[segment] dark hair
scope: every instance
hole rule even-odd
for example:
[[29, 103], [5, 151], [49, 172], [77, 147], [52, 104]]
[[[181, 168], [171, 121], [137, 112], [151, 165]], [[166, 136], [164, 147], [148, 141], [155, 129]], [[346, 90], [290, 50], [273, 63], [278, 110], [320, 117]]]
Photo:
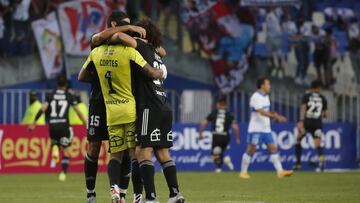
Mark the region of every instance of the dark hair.
[[112, 21], [116, 22], [117, 26], [119, 26], [129, 24], [129, 23], [123, 21], [125, 18], [129, 18], [127, 14], [121, 11], [117, 10], [113, 10], [109, 16], [107, 20], [107, 28], [112, 27], [111, 24]]
[[57, 82], [58, 87], [66, 87], [68, 83], [68, 81], [65, 75], [60, 75], [59, 77], [58, 75]]
[[264, 84], [266, 80], [270, 80], [266, 77], [261, 77], [257, 79], [256, 84], [257, 88], [260, 89], [263, 84]]
[[217, 101], [219, 103], [225, 103], [226, 105], [227, 101], [227, 97], [226, 96], [221, 94], [221, 95], [218, 96]]
[[319, 80], [314, 80], [313, 82], [312, 80], [311, 87], [313, 89], [314, 89], [318, 88], [322, 86], [322, 82]]
[[154, 47], [156, 48], [161, 46], [162, 44], [162, 35], [160, 31], [150, 20], [146, 19], [144, 20], [142, 20], [136, 23], [136, 25], [141, 27], [145, 29], [146, 31], [146, 38], [145, 38], [148, 42], [150, 44]]

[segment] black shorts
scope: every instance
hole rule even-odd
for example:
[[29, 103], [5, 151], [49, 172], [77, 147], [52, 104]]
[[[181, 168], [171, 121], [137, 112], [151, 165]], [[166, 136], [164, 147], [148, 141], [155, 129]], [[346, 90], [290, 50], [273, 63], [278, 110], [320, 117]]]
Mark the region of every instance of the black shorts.
[[213, 155], [219, 155], [224, 153], [230, 141], [230, 139], [228, 135], [219, 135], [213, 134], [212, 144], [211, 153]]
[[168, 110], [158, 110], [146, 108], [138, 111], [138, 118], [136, 124], [136, 136], [137, 144], [143, 148], [147, 147], [162, 148], [169, 148], [173, 146], [172, 127], [172, 112]]
[[52, 145], [59, 145], [63, 147], [67, 147], [71, 145], [72, 140], [73, 136], [73, 132], [71, 127], [67, 124], [49, 124], [49, 129], [50, 137]]
[[322, 123], [314, 121], [309, 120], [305, 120], [304, 123], [304, 128], [306, 133], [310, 133], [313, 138], [321, 138], [322, 132]]
[[88, 141], [97, 141], [108, 140], [109, 138], [107, 127], [106, 118], [106, 109], [103, 100], [94, 100], [89, 102], [89, 113], [88, 122], [87, 137]]

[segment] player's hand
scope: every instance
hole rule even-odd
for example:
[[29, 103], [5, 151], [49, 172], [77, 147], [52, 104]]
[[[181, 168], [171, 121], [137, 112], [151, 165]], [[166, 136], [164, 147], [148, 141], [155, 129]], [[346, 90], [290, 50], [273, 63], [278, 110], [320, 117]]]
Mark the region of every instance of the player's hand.
[[236, 138], [235, 142], [237, 143], [235, 144], [240, 144], [240, 139], [238, 138]]
[[287, 118], [281, 115], [278, 115], [277, 117], [277, 121], [280, 122], [286, 122], [287, 120]]
[[139, 34], [141, 38], [145, 39], [146, 37], [146, 30], [144, 28], [137, 26], [132, 26], [134, 25], [130, 26], [130, 31], [135, 32]]
[[28, 127], [29, 132], [30, 131], [33, 131], [35, 129], [36, 125], [34, 124], [30, 124]]
[[296, 127], [298, 130], [299, 128], [299, 130], [304, 128], [304, 126], [303, 121], [299, 121], [300, 122], [297, 122]]
[[162, 78], [165, 80], [167, 77], [167, 70], [165, 65], [161, 65], [160, 68], [163, 72], [163, 74]]

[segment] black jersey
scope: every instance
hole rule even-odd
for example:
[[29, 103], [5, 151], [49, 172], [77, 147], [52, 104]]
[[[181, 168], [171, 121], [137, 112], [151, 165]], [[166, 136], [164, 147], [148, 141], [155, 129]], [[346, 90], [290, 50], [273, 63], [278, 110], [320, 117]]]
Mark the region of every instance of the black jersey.
[[322, 116], [323, 112], [327, 110], [327, 102], [326, 98], [322, 95], [318, 93], [314, 92], [308, 92], [310, 93], [306, 93], [303, 97], [302, 104], [306, 106], [305, 117], [304, 119], [308, 121], [315, 122], [321, 124], [322, 124]]
[[212, 131], [214, 135], [224, 135], [228, 136], [229, 134], [229, 130], [232, 123], [233, 121], [234, 123], [234, 118], [232, 114], [224, 109], [217, 109], [213, 111], [206, 117], [207, 121], [211, 122], [212, 126]]
[[[135, 97], [137, 106], [137, 110], [147, 108], [154, 108], [164, 110], [170, 110], [166, 103], [167, 99], [165, 91], [163, 87], [163, 80], [155, 80], [141, 72], [139, 68], [132, 68], [133, 80], [132, 84], [134, 88], [135, 92], [133, 92]], [[165, 66], [156, 50], [151, 46], [141, 40], [137, 39], [137, 46], [136, 50], [141, 54], [148, 64], [157, 69], [163, 66]], [[133, 62], [131, 66], [135, 65]]]
[[69, 124], [68, 113], [70, 106], [71, 105], [75, 105], [77, 104], [77, 100], [75, 100], [73, 95], [67, 91], [58, 89], [51, 93], [47, 95], [46, 100], [49, 106], [48, 107], [46, 113], [46, 119], [49, 124]]

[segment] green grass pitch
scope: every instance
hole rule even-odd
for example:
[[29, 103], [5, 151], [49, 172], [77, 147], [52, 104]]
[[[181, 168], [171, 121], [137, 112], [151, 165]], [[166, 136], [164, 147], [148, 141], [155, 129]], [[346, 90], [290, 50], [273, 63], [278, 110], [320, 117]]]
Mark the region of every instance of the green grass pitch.
[[[243, 180], [238, 178], [238, 173], [221, 173], [221, 174], [198, 172], [183, 172], [179, 174], [180, 189], [186, 198], [188, 203], [247, 203], [280, 202], [284, 203], [307, 202], [346, 203], [351, 202], [356, 203], [360, 202], [360, 172], [332, 173], [299, 172], [288, 178], [278, 179], [274, 172], [253, 172], [249, 174], [253, 177], [248, 180]], [[57, 181], [57, 174], [44, 174], [12, 175], [0, 174], [0, 203], [21, 203], [25, 202], [36, 203], [78, 203], [85, 202], [84, 176], [80, 173], [68, 174], [66, 183]], [[110, 201], [107, 176], [104, 172], [98, 175], [96, 190], [98, 203], [109, 203]], [[167, 196], [168, 192], [164, 178], [161, 173], [156, 173], [156, 182], [157, 192], [160, 202], [167, 202]], [[127, 203], [132, 202], [131, 182], [128, 192]]]

